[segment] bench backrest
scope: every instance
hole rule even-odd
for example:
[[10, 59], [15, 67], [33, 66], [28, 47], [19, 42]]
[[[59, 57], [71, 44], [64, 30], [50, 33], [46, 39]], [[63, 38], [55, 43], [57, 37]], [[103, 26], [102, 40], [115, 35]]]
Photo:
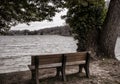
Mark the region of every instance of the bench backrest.
[[86, 60], [87, 53], [85, 52], [79, 52], [75, 53], [71, 53], [65, 54], [66, 58], [67, 63], [68, 62], [77, 61]]
[[85, 63], [88, 63], [89, 62], [90, 54], [87, 52], [77, 52], [73, 53], [70, 53], [58, 54], [44, 55], [32, 56], [31, 61], [31, 65], [39, 65], [52, 64], [58, 63], [69, 62], [81, 61], [85, 61]]
[[36, 56], [32, 56], [31, 63], [33, 65], [35, 65], [36, 62], [34, 61], [38, 61], [38, 64], [42, 65], [47, 64], [60, 63], [62, 62], [62, 56], [64, 55], [60, 54], [54, 54], [50, 55], [42, 55]]
[[77, 52], [75, 53], [71, 53], [65, 54], [66, 60], [67, 63], [72, 62], [80, 61], [84, 61], [85, 64], [89, 64], [90, 54], [89, 52]]

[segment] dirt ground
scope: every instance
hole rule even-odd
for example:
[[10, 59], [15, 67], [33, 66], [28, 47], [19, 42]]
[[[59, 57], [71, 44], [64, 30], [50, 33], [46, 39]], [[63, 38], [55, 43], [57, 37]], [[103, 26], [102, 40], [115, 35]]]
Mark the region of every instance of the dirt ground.
[[[62, 82], [61, 77], [60, 78], [56, 78], [55, 76], [56, 72], [55, 69], [43, 69], [39, 71], [40, 73], [39, 72], [40, 80], [39, 79], [40, 83], [41, 84], [120, 84], [120, 61], [119, 61], [112, 59], [100, 58], [102, 59], [96, 60], [92, 60], [90, 64], [90, 77], [89, 79], [85, 77], [85, 73], [83, 69], [83, 73], [79, 74], [77, 73], [78, 71], [78, 67], [76, 66], [67, 67], [66, 72], [67, 76], [67, 80], [66, 82]], [[17, 72], [4, 74], [0, 74], [0, 84], [32, 84], [30, 83], [34, 84], [34, 82], [32, 83], [31, 79], [30, 81], [31, 76], [31, 72], [29, 71], [23, 71], [21, 72]]]

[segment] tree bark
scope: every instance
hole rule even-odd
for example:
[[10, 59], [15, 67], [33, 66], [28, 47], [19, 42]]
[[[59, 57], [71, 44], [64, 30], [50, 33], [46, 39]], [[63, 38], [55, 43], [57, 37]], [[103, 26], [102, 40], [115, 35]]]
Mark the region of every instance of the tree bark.
[[115, 54], [114, 49], [115, 51], [115, 46], [119, 31], [120, 25], [120, 0], [111, 0], [110, 3], [107, 15], [104, 23], [103, 28], [101, 32], [100, 39], [100, 48], [101, 50], [104, 54], [104, 56], [112, 58], [115, 58]]

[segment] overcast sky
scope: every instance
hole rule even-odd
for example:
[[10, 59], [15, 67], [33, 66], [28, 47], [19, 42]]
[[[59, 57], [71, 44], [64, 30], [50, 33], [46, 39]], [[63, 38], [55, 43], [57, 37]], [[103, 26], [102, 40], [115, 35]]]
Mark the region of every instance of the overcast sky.
[[11, 30], [22, 30], [26, 29], [31, 30], [37, 30], [50, 27], [57, 26], [61, 26], [65, 24], [65, 20], [61, 19], [61, 15], [65, 15], [67, 11], [67, 10], [64, 9], [62, 12], [58, 13], [57, 12], [54, 18], [53, 16], [53, 21], [51, 21], [51, 22], [46, 20], [41, 22], [31, 22], [29, 26], [25, 24], [18, 24], [18, 25], [11, 28]]
[[[61, 15], [65, 15], [67, 11], [68, 10], [63, 10], [62, 12], [58, 13], [57, 12], [55, 17], [53, 17], [53, 21], [51, 22], [44, 20], [46, 21], [38, 22], [31, 22], [29, 26], [25, 24], [18, 24], [18, 25], [11, 28], [11, 30], [22, 30], [26, 29], [31, 30], [37, 30], [50, 27], [57, 26], [61, 26], [65, 24], [65, 20], [61, 19]], [[109, 1], [110, 0], [108, 0], [108, 1]]]

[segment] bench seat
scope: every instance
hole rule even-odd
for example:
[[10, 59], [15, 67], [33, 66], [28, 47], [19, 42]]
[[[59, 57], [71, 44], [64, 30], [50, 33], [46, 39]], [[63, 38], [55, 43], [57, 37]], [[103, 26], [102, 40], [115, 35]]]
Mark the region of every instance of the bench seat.
[[[52, 68], [61, 67], [62, 65], [62, 63], [54, 63], [56, 64], [51, 64], [39, 65], [38, 68], [41, 69]], [[35, 65], [28, 65], [28, 66], [30, 70], [34, 70], [35, 69]]]
[[76, 65], [85, 64], [87, 62], [85, 61], [76, 61], [74, 62], [68, 62], [67, 61], [66, 66], [72, 66]]

